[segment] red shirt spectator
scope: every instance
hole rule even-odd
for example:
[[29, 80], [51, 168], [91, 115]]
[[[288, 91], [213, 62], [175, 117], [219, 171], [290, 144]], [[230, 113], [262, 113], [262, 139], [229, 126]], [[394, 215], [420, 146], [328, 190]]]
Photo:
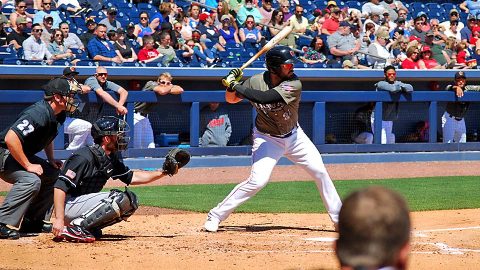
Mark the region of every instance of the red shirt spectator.
[[143, 48], [139, 51], [138, 55], [138, 59], [139, 61], [143, 61], [151, 59], [157, 57], [159, 54], [159, 52], [155, 49], [154, 48], [150, 49]]
[[418, 57], [419, 51], [417, 47], [413, 46], [407, 49], [407, 58], [403, 61], [401, 65], [402, 69], [419, 69], [418, 61]]
[[339, 23], [340, 23], [339, 19], [341, 11], [338, 7], [334, 7], [331, 11], [331, 16], [324, 21], [322, 28], [322, 33], [328, 35], [330, 35], [336, 32], [339, 27]]

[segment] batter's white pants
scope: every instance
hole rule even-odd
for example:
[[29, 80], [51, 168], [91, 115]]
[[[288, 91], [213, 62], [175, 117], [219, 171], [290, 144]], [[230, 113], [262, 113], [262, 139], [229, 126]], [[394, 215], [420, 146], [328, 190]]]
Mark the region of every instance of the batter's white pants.
[[134, 148], [155, 148], [153, 129], [152, 130], [151, 124], [148, 118], [144, 116], [139, 113], [134, 113]]
[[75, 150], [80, 148], [83, 146], [88, 145], [93, 143], [93, 139], [91, 135], [91, 131], [92, 125], [90, 122], [80, 119], [67, 117], [64, 123], [64, 133], [69, 135], [69, 144], [66, 150]]
[[289, 138], [278, 138], [263, 134], [255, 129], [253, 134], [254, 140], [252, 150], [252, 160], [253, 164], [249, 178], [235, 187], [225, 199], [209, 212], [209, 215], [223, 221], [239, 206], [252, 197], [264, 187], [265, 187], [269, 180], [273, 169], [279, 159], [283, 156], [285, 156], [308, 172], [314, 179], [325, 207], [332, 221], [337, 224], [340, 209], [342, 205], [340, 198], [326, 169], [319, 151], [299, 126]]
[[[393, 134], [393, 121], [382, 121], [381, 140], [381, 144], [394, 144], [395, 142], [395, 134]], [[371, 116], [371, 125], [372, 131], [374, 134], [374, 113], [372, 113]]]
[[452, 117], [451, 118], [449, 113], [445, 112], [442, 116], [443, 143], [448, 143], [454, 143], [452, 142], [465, 143], [466, 141], [466, 129], [465, 120], [463, 119], [459, 121]]

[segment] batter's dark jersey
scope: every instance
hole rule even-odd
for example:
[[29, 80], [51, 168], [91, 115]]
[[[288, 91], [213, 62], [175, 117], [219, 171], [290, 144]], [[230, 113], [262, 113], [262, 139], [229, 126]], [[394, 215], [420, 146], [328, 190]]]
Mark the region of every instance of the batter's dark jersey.
[[5, 141], [5, 137], [8, 131], [11, 130], [15, 132], [20, 140], [23, 148], [23, 151], [27, 157], [33, 155], [41, 151], [53, 141], [57, 134], [60, 127], [64, 123], [66, 116], [65, 111], [55, 116], [53, 109], [47, 101], [41, 100], [22, 111], [16, 121], [11, 126], [0, 133], [0, 147], [7, 149], [7, 146]]
[[107, 156], [101, 147], [97, 145], [82, 147], [73, 153], [65, 162], [58, 179], [55, 184], [55, 188], [58, 188], [64, 191], [69, 195], [76, 197], [81, 195], [100, 192], [109, 178], [118, 179], [128, 185], [132, 182], [133, 172], [121, 162], [121, 157], [119, 153], [113, 153]]

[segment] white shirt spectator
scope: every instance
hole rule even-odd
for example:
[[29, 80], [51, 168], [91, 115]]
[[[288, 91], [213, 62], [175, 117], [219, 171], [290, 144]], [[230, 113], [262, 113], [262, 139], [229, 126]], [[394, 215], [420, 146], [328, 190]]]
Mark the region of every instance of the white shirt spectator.
[[362, 14], [364, 17], [369, 16], [373, 13], [374, 14], [382, 14], [386, 11], [388, 12], [383, 6], [378, 3], [378, 0], [371, 0], [371, 2], [369, 2], [365, 3], [362, 7]]
[[46, 56], [47, 60], [52, 58], [52, 54], [48, 51], [46, 44], [41, 39], [37, 39], [32, 35], [23, 42], [22, 46], [24, 50], [24, 59], [29, 60], [43, 60]]

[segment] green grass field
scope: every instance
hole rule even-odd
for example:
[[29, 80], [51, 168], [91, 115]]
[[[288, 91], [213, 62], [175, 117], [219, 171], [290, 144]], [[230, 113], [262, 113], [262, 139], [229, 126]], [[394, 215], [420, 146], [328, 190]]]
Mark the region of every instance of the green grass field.
[[[412, 211], [478, 208], [480, 207], [480, 178], [471, 176], [463, 177], [440, 177], [376, 180], [359, 180], [335, 181], [334, 183], [339, 193], [342, 198], [354, 190], [363, 187], [373, 185], [381, 185], [398, 191], [405, 196]], [[325, 211], [318, 192], [313, 181], [303, 182], [271, 182], [253, 198], [239, 208], [236, 212], [265, 213], [319, 213]], [[138, 195], [141, 205], [202, 212], [206, 212], [222, 200], [233, 188], [235, 184], [210, 184], [208, 185], [181, 185], [132, 187], [131, 189]], [[6, 192], [1, 192], [0, 196], [5, 196]]]

